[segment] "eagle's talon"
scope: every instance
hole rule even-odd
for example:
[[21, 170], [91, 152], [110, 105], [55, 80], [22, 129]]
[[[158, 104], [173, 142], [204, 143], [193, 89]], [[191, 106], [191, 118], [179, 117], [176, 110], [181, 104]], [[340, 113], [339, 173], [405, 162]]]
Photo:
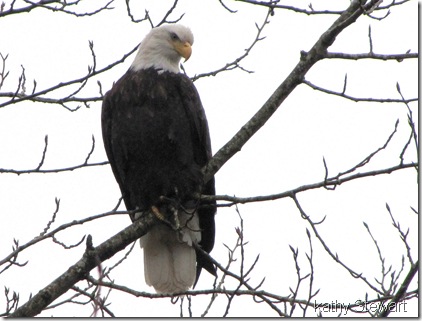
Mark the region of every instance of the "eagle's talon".
[[151, 209], [152, 213], [160, 220], [162, 221], [166, 221], [164, 216], [159, 210], [156, 206], [152, 206]]

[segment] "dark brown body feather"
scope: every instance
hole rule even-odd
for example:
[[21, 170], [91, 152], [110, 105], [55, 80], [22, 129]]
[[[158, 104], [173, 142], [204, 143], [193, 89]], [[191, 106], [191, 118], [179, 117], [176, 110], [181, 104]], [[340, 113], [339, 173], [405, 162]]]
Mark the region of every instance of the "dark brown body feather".
[[[207, 120], [197, 91], [190, 79], [184, 75], [167, 72], [159, 73], [153, 69], [135, 71], [129, 70], [104, 97], [102, 112], [102, 126], [105, 148], [115, 177], [119, 185], [128, 210], [148, 210], [154, 205], [164, 212], [166, 204], [160, 201], [160, 196], [166, 196], [182, 206], [198, 206], [199, 223], [202, 233], [200, 245], [208, 254], [213, 249], [215, 230], [214, 217], [216, 209], [215, 203], [204, 204], [193, 201], [192, 194], [199, 192], [209, 195], [215, 195], [214, 179], [204, 184], [201, 169], [211, 157], [211, 147]], [[197, 282], [202, 266], [215, 276], [215, 266], [197, 251]]]

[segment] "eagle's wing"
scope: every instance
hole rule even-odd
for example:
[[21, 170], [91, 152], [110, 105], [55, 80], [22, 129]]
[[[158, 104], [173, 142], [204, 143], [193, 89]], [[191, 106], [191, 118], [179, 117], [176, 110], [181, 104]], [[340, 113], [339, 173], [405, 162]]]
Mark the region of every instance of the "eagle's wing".
[[[106, 153], [115, 178], [120, 188], [123, 197], [127, 194], [126, 190], [125, 179], [125, 169], [126, 161], [118, 158], [125, 157], [124, 153], [119, 153], [118, 155], [113, 152], [113, 144], [116, 141], [114, 136], [115, 132], [113, 131], [116, 108], [116, 104], [111, 97], [116, 97], [116, 93], [112, 91], [115, 88], [119, 88], [119, 86], [113, 86], [113, 89], [107, 92], [103, 99], [101, 116], [102, 130], [103, 141], [105, 148]], [[123, 82], [126, 76], [125, 74], [118, 82]], [[127, 209], [132, 209], [132, 207], [126, 204]]]
[[[198, 92], [190, 79], [184, 75], [180, 75], [182, 79], [180, 83], [180, 92], [183, 99], [184, 107], [188, 116], [191, 127], [192, 138], [194, 139], [195, 153], [195, 158], [198, 164], [202, 167], [206, 165], [212, 155], [211, 143], [207, 119]], [[215, 237], [215, 223], [214, 218], [216, 211], [216, 201], [206, 203], [202, 202], [199, 207], [198, 212], [200, 227], [202, 231], [202, 237], [200, 243], [201, 248], [208, 253], [213, 249]], [[196, 283], [198, 280], [202, 267], [215, 276], [216, 272], [214, 264], [204, 255], [197, 250], [197, 270]], [[215, 182], [214, 177], [204, 185], [202, 192], [205, 195], [215, 195]]]

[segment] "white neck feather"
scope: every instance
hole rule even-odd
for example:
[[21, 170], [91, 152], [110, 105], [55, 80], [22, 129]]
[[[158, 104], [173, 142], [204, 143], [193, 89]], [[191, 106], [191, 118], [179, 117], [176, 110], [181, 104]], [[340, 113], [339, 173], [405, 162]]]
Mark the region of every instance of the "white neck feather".
[[130, 68], [135, 71], [144, 69], [153, 68], [158, 70], [162, 72], [167, 71], [176, 73], [180, 72], [179, 66], [180, 62], [180, 57], [178, 60], [174, 61], [169, 60], [164, 56], [156, 53], [152, 50], [143, 50], [142, 45], [141, 46]]

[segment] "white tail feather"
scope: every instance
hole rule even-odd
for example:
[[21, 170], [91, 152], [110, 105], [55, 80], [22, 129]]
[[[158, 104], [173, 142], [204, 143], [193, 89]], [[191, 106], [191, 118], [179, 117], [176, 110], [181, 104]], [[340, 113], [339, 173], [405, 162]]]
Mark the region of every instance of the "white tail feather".
[[154, 226], [146, 235], [141, 238], [140, 243], [144, 251], [144, 267], [145, 279], [147, 284], [154, 287], [157, 292], [162, 293], [172, 293], [185, 291], [194, 285], [196, 274], [196, 254], [192, 244], [200, 241], [199, 223], [196, 213], [192, 216], [185, 213], [179, 213], [180, 226], [185, 226], [178, 232], [163, 224]]

